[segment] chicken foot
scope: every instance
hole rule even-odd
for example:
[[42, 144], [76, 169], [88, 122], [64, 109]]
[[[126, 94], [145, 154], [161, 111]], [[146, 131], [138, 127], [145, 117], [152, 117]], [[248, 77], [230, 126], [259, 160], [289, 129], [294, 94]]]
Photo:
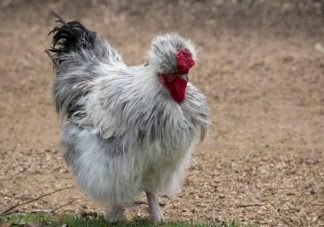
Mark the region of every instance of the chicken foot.
[[122, 206], [113, 206], [110, 208], [106, 207], [105, 219], [109, 221], [111, 223], [128, 222], [128, 221], [124, 213], [124, 210]]

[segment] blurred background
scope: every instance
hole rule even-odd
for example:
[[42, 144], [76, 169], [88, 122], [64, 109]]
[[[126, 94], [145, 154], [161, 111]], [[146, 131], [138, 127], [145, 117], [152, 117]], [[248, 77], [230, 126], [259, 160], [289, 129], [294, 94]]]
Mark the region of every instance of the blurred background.
[[[263, 226], [324, 226], [324, 139], [324, 0], [184, 0], [180, 1], [120, 0], [78, 0], [0, 0], [0, 212], [18, 202], [22, 202], [59, 188], [75, 185], [61, 158], [58, 143], [61, 123], [51, 104], [51, 85], [54, 75], [52, 65], [44, 50], [51, 46], [48, 34], [55, 24], [51, 11], [56, 12], [66, 20], [78, 20], [91, 30], [96, 31], [121, 53], [126, 63], [134, 65], [143, 63], [153, 35], [175, 31], [193, 40], [199, 50], [197, 63], [189, 75], [190, 81], [207, 96], [211, 107], [213, 122], [208, 140], [196, 149], [191, 166], [187, 174], [181, 194], [175, 197], [161, 197], [166, 219], [206, 222], [235, 221]], [[73, 213], [102, 212], [103, 208], [91, 202], [75, 188], [49, 196], [29, 205], [17, 208], [15, 212], [53, 209], [71, 201], [75, 202], [58, 210], [57, 213], [69, 212]], [[130, 208], [130, 215], [145, 216], [145, 206]]]

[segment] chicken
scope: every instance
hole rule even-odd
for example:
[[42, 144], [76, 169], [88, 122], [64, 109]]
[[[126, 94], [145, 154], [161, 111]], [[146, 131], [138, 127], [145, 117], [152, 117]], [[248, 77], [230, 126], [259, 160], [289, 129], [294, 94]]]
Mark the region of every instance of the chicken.
[[80, 189], [95, 201], [106, 205], [106, 218], [111, 222], [125, 221], [124, 208], [126, 204], [132, 204], [142, 192], [146, 193], [149, 209], [149, 216], [152, 221], [160, 221], [164, 218], [157, 200], [157, 193], [171, 194], [179, 191], [182, 179], [195, 145], [204, 139], [210, 124], [210, 117], [208, 104], [204, 95], [188, 82], [188, 70], [195, 64], [196, 52], [192, 42], [176, 34], [168, 34], [155, 37], [145, 63], [139, 66], [127, 66], [117, 51], [104, 41], [94, 32], [90, 31], [77, 21], [67, 23], [55, 13], [54, 15], [59, 23], [50, 34], [53, 34], [52, 48], [47, 51], [53, 62], [56, 75], [52, 89], [53, 101], [57, 111], [64, 121], [61, 134], [61, 144], [64, 159], [73, 175]]

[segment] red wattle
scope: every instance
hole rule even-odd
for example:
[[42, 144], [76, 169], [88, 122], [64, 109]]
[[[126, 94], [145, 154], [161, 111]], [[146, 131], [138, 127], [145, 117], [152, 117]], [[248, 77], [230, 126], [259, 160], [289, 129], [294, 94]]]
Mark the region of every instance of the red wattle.
[[[185, 90], [187, 86], [187, 81], [177, 76], [172, 77], [172, 75], [164, 75], [160, 74], [159, 76], [159, 80], [163, 86], [167, 88], [173, 100], [177, 102], [177, 103], [181, 103], [185, 98]], [[172, 78], [172, 80], [169, 79]]]
[[181, 103], [185, 98], [185, 90], [188, 82], [185, 80], [179, 77], [175, 77], [175, 78], [172, 83], [169, 89], [170, 94], [174, 101], [178, 102], [176, 103]]

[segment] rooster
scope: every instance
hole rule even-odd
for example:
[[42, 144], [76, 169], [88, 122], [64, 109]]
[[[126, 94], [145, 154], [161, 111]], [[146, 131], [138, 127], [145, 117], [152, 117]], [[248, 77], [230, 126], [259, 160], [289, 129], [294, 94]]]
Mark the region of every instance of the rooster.
[[157, 193], [170, 194], [178, 191], [193, 149], [199, 140], [204, 140], [210, 122], [209, 107], [204, 95], [188, 82], [188, 72], [195, 63], [196, 51], [192, 42], [176, 34], [168, 34], [154, 37], [146, 62], [138, 66], [127, 66], [117, 51], [95, 33], [76, 21], [66, 23], [61, 17], [54, 13], [59, 24], [49, 34], [53, 34], [52, 47], [47, 52], [52, 60], [56, 74], [52, 91], [53, 100], [56, 110], [64, 121], [61, 134], [61, 144], [64, 159], [73, 175], [80, 189], [95, 201], [102, 203], [106, 206], [105, 217], [111, 222], [125, 222], [124, 207], [135, 202], [141, 192], [145, 192], [148, 200], [150, 221], [162, 221], [163, 217], [157, 198]]

